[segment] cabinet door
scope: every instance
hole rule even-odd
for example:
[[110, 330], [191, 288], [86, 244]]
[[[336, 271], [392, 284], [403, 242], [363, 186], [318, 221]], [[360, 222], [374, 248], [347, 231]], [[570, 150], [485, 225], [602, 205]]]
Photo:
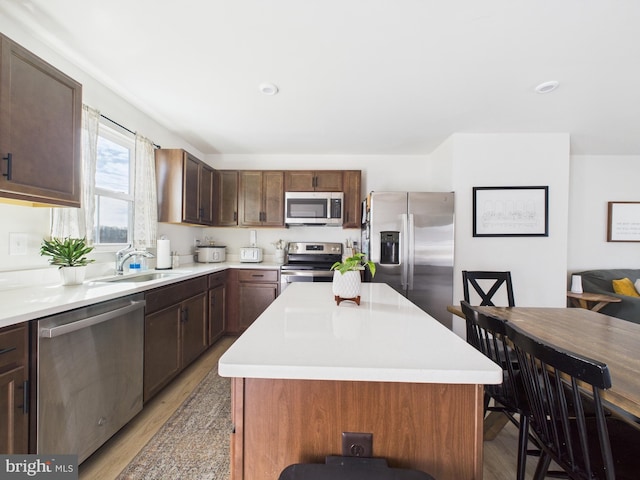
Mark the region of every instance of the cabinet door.
[[260, 226], [262, 217], [262, 199], [263, 195], [262, 178], [262, 171], [244, 171], [240, 173], [240, 184], [239, 207], [240, 219], [239, 224], [243, 226]]
[[0, 129], [0, 151], [1, 157], [0, 196], [29, 202], [80, 207], [81, 145], [80, 141], [81, 129], [82, 90], [81, 85], [6, 37], [0, 35], [0, 118], [2, 122]]
[[200, 169], [199, 190], [199, 219], [201, 224], [208, 225], [213, 225], [213, 212], [214, 214], [213, 205], [214, 179], [214, 170], [202, 164]]
[[225, 301], [226, 289], [223, 283], [209, 290], [209, 345], [211, 345], [222, 336], [226, 328], [225, 315]]
[[315, 190], [325, 192], [325, 191], [338, 192], [343, 191], [343, 171], [316, 171], [314, 177], [315, 186]]
[[183, 197], [183, 221], [191, 223], [200, 223], [199, 198], [200, 167], [200, 163], [196, 158], [185, 152], [183, 167], [183, 189], [182, 193]]
[[25, 407], [25, 402], [29, 400], [25, 398], [26, 378], [25, 366], [19, 366], [0, 375], [0, 451], [4, 454], [15, 454], [28, 453], [28, 408]]
[[328, 171], [285, 171], [285, 191], [295, 192], [324, 191], [342, 191], [343, 185], [343, 171]]
[[218, 181], [217, 203], [216, 208], [217, 212], [216, 226], [236, 226], [238, 223], [238, 171], [218, 171]]
[[281, 171], [265, 171], [263, 174], [263, 183], [264, 193], [263, 208], [262, 225], [267, 226], [284, 226], [284, 173]]
[[239, 313], [239, 325], [241, 331], [250, 326], [267, 307], [274, 301], [277, 296], [277, 284], [263, 284], [241, 283], [239, 287], [239, 300], [240, 304]]
[[344, 202], [343, 209], [344, 215], [343, 228], [361, 228], [361, 172], [359, 171], [344, 171]]
[[144, 372], [144, 402], [148, 400], [171, 380], [179, 372], [181, 359], [179, 345], [181, 324], [180, 320], [182, 311], [180, 305], [176, 305], [146, 316], [145, 321]]
[[208, 319], [206, 315], [207, 301], [207, 295], [202, 293], [182, 303], [181, 308], [181, 338], [182, 356], [181, 368], [184, 368], [196, 359], [208, 346]]
[[308, 192], [314, 190], [314, 172], [310, 171], [285, 171], [285, 191], [292, 192]]

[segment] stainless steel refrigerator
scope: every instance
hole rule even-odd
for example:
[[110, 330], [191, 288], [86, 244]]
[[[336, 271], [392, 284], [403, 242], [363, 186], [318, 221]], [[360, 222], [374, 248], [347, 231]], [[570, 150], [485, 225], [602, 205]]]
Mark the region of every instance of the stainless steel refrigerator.
[[362, 250], [376, 265], [376, 273], [373, 278], [367, 273], [366, 280], [388, 284], [446, 326], [451, 328], [451, 315], [445, 308], [453, 303], [454, 221], [454, 192], [371, 192], [363, 204]]

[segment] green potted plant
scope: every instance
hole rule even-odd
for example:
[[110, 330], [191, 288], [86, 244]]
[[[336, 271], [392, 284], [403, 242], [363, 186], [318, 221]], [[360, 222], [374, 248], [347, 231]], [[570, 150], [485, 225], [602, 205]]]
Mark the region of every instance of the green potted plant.
[[365, 255], [360, 252], [335, 263], [331, 266], [331, 270], [334, 271], [332, 290], [337, 303], [339, 304], [341, 300], [348, 299], [353, 300], [359, 305], [360, 301], [361, 271], [368, 267], [373, 278], [375, 275], [376, 267], [374, 262], [365, 259]]
[[86, 266], [95, 261], [86, 257], [95, 247], [88, 246], [86, 238], [77, 238], [67, 237], [63, 239], [53, 238], [50, 240], [44, 239], [40, 248], [40, 255], [51, 257], [48, 262], [52, 265], [56, 265], [60, 269], [63, 285], [70, 285], [79, 284], [84, 281]]

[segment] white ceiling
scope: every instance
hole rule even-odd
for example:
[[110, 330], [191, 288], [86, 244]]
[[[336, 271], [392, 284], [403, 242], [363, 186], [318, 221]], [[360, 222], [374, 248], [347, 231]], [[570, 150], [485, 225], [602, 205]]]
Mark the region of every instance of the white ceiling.
[[[557, 132], [570, 133], [573, 154], [640, 154], [640, 2], [636, 0], [226, 0], [0, 0], [0, 11], [204, 153], [309, 154], [428, 154], [453, 133]], [[559, 80], [560, 88], [544, 96], [534, 92], [534, 86], [547, 80]], [[277, 96], [265, 96], [257, 90], [262, 82], [274, 82], [281, 90]]]

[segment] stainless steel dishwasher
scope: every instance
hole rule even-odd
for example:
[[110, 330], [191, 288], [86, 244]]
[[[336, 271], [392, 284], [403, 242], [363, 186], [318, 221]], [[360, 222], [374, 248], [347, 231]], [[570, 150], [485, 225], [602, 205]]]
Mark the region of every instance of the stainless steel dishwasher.
[[103, 302], [38, 320], [37, 413], [37, 454], [77, 454], [79, 464], [89, 456], [142, 409], [143, 387], [144, 295], [137, 294]]

